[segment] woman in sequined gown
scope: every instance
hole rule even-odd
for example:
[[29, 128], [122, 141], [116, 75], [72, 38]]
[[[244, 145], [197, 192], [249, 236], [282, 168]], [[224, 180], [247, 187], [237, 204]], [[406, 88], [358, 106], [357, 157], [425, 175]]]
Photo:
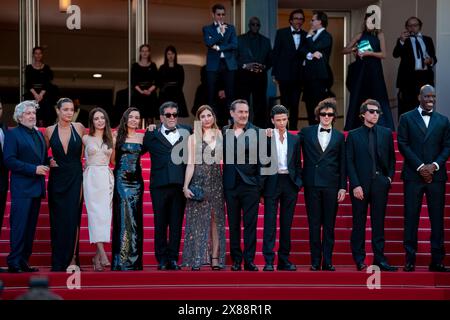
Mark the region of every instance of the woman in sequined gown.
[[[201, 265], [210, 265], [213, 270], [224, 269], [226, 244], [225, 239], [225, 223], [224, 200], [220, 163], [222, 156], [222, 136], [216, 124], [216, 118], [212, 108], [207, 105], [202, 105], [196, 113], [196, 120], [201, 122], [201, 126], [196, 123], [194, 134], [189, 137], [188, 147], [189, 161], [187, 166], [183, 191], [187, 199], [186, 212], [185, 237], [183, 252], [183, 266], [189, 267], [193, 270], [200, 270]], [[204, 192], [204, 201], [197, 201], [190, 199], [193, 195], [190, 186], [200, 187]], [[200, 165], [198, 163], [198, 157], [202, 157]]]
[[113, 139], [108, 116], [105, 110], [101, 108], [93, 108], [89, 114], [89, 134], [82, 137], [85, 148], [85, 169], [83, 175], [83, 189], [84, 197], [88, 218], [88, 224], [90, 243], [96, 245], [96, 254], [92, 260], [95, 271], [102, 271], [107, 267], [111, 265], [104, 248], [104, 243], [109, 243], [111, 234], [112, 203], [114, 183], [114, 179], [112, 171], [109, 167], [113, 153]]
[[139, 128], [140, 118], [140, 114], [139, 109], [131, 107], [126, 110], [122, 117], [117, 131], [117, 135], [115, 141], [115, 163], [114, 176], [115, 180], [113, 202], [113, 232], [112, 255], [112, 270], [118, 271], [133, 270], [143, 270], [143, 193], [144, 189], [140, 159], [143, 152], [143, 134], [135, 132]]

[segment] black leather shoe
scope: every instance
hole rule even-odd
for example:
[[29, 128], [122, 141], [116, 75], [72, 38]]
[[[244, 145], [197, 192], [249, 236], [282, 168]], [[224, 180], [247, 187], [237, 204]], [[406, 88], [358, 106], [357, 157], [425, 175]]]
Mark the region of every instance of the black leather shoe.
[[246, 262], [248, 263], [244, 263], [244, 270], [249, 271], [259, 271], [258, 267], [252, 262]]
[[39, 272], [39, 269], [34, 267], [30, 267], [29, 265], [26, 265], [21, 268], [24, 272]]
[[12, 266], [8, 267], [8, 272], [11, 273], [21, 273], [25, 272], [19, 267], [15, 266]]
[[320, 266], [318, 265], [311, 265], [310, 270], [313, 271], [320, 271]]
[[450, 268], [445, 267], [445, 265], [441, 264], [430, 264], [429, 267], [429, 271], [436, 272], [450, 272]]
[[241, 262], [239, 261], [235, 261], [231, 267], [231, 270], [234, 271], [241, 271]]
[[157, 267], [157, 270], [163, 270], [161, 271], [167, 270], [167, 263], [165, 262], [160, 262]]
[[4, 268], [0, 268], [0, 273], [4, 273], [8, 272], [8, 270]]
[[362, 271], [366, 269], [367, 267], [367, 265], [365, 263], [361, 262], [362, 263], [358, 263], [357, 262], [356, 267], [358, 271]]
[[198, 266], [192, 266], [191, 270], [194, 271], [199, 271], [202, 269]]
[[271, 263], [266, 263], [263, 269], [263, 271], [274, 271], [275, 269], [274, 270], [274, 265]]
[[381, 271], [383, 271], [394, 272], [398, 270], [398, 268], [394, 266], [389, 265], [387, 262], [382, 262], [378, 263], [374, 262], [373, 265], [375, 265], [379, 267]]
[[326, 265], [322, 265], [322, 270], [325, 271], [334, 271], [336, 270], [334, 266], [332, 264], [328, 264]]
[[181, 268], [177, 263], [175, 260], [172, 260], [168, 263], [167, 268], [169, 270], [181, 270]]
[[411, 272], [415, 271], [415, 265], [411, 263], [406, 263], [403, 269], [403, 271], [407, 272]]
[[297, 269], [295, 265], [289, 262], [289, 263], [282, 264], [278, 264], [277, 266], [277, 270], [284, 271], [296, 271]]

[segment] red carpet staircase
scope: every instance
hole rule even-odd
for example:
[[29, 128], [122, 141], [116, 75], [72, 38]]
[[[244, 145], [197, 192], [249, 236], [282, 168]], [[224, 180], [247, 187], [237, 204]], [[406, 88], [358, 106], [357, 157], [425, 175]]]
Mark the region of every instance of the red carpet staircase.
[[[148, 188], [149, 182], [150, 160], [147, 154], [142, 160], [145, 183], [144, 208], [144, 271], [134, 272], [94, 272], [90, 261], [95, 252], [95, 247], [89, 244], [86, 210], [83, 210], [80, 238], [80, 256], [82, 267], [80, 289], [69, 290], [66, 285], [69, 274], [49, 272], [50, 258], [50, 233], [47, 201], [43, 201], [30, 264], [41, 268], [41, 272], [37, 274], [10, 274], [0, 273], [0, 278], [5, 287], [1, 299], [13, 299], [27, 290], [30, 276], [45, 276], [49, 278], [51, 290], [66, 299], [158, 299], [184, 300], [207, 299], [286, 299], [429, 299], [450, 300], [450, 275], [428, 272], [427, 267], [430, 261], [430, 226], [426, 206], [423, 207], [419, 227], [419, 244], [416, 272], [406, 273], [401, 270], [395, 273], [381, 273], [381, 289], [369, 289], [366, 284], [371, 274], [356, 271], [351, 255], [349, 242], [352, 222], [350, 198], [347, 196], [344, 203], [340, 205], [336, 223], [336, 241], [333, 262], [336, 266], [337, 272], [309, 272], [310, 259], [309, 254], [308, 229], [303, 192], [299, 193], [292, 232], [292, 252], [291, 259], [298, 267], [298, 272], [231, 272], [228, 265], [226, 271], [212, 271], [205, 265], [200, 272], [184, 271], [156, 271], [153, 238], [154, 231], [152, 205]], [[385, 226], [386, 246], [385, 251], [390, 263], [402, 267], [404, 263], [403, 236], [403, 190], [400, 174], [402, 159], [397, 150], [396, 176], [390, 193]], [[9, 251], [9, 214], [10, 203], [8, 202], [0, 239], [0, 266], [6, 266], [6, 258]], [[447, 182], [447, 189], [445, 213], [445, 251], [450, 252], [450, 188]], [[256, 262], [262, 268], [264, 261], [262, 254], [263, 214], [263, 207], [260, 205], [258, 224], [258, 240]], [[370, 217], [368, 217], [366, 238], [367, 264], [372, 262], [370, 239]], [[450, 253], [446, 258], [445, 263], [450, 267]], [[108, 245], [106, 249], [110, 254], [112, 246]], [[229, 254], [226, 262], [230, 264]]]

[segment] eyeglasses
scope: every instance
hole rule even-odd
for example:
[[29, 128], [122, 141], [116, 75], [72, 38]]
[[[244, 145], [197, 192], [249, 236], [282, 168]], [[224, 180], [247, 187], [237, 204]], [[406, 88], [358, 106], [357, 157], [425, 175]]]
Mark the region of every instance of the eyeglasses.
[[368, 109], [367, 112], [369, 112], [371, 114], [378, 113], [376, 114], [381, 114], [381, 111], [377, 109]]
[[178, 116], [178, 114], [176, 113], [165, 113], [164, 116], [169, 119], [169, 118], [174, 117], [172, 118], [177, 118]]
[[417, 24], [408, 24], [407, 27], [417, 27], [421, 24], [415, 23]]
[[318, 114], [322, 117], [326, 117], [326, 116], [330, 117], [334, 117], [335, 115], [335, 113], [330, 113], [322, 112]]
[[304, 21], [304, 18], [302, 17], [293, 17], [293, 20], [299, 20]]
[[217, 16], [225, 16], [225, 13], [216, 13]]
[[251, 23], [251, 26], [255, 26], [259, 27], [261, 25], [258, 23]]

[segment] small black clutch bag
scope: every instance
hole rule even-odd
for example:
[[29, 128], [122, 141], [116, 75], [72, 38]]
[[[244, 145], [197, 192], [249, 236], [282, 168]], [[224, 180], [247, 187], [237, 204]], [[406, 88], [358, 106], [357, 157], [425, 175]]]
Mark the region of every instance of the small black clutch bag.
[[194, 194], [190, 199], [195, 201], [199, 201], [200, 202], [204, 200], [204, 191], [202, 187], [194, 185], [190, 185], [192, 186], [189, 186], [189, 190]]

